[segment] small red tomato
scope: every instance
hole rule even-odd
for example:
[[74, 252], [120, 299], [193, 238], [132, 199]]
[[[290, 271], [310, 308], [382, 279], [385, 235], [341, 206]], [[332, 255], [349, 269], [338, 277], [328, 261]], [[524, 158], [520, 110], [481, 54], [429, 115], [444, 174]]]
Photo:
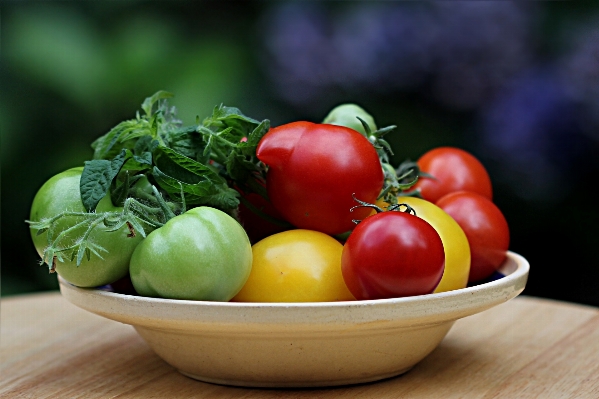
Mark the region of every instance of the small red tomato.
[[353, 214], [349, 211], [355, 204], [353, 195], [372, 204], [383, 189], [384, 176], [379, 158], [375, 148], [363, 135], [352, 129], [341, 126], [303, 122], [294, 122], [271, 129], [259, 142], [255, 155], [269, 167], [266, 178], [268, 196], [274, 206], [288, 222], [299, 228], [319, 231], [332, 235], [344, 233], [354, 227], [352, 219], [363, 219], [370, 213], [369, 209], [358, 209]]
[[439, 234], [429, 223], [418, 217], [405, 212], [387, 211], [368, 217], [358, 224], [349, 237], [343, 248], [341, 264], [344, 281], [353, 295], [359, 300], [390, 298], [428, 294], [433, 292], [442, 278], [445, 259], [444, 248]]
[[422, 155], [417, 162], [419, 169], [435, 178], [421, 177], [412, 189], [420, 189], [422, 197], [431, 202], [435, 203], [444, 195], [457, 191], [470, 191], [478, 193], [492, 200], [492, 187], [490, 178], [486, 169], [476, 157], [468, 152], [458, 148], [450, 147], [439, 147], [431, 150]]
[[501, 265], [505, 260], [509, 245], [510, 237], [508, 224], [501, 210], [489, 199], [477, 193], [462, 191], [448, 194], [438, 201], [437, 205], [456, 220], [465, 233], [469, 242], [471, 251], [471, 265], [469, 277], [470, 283], [482, 280], [492, 275]]

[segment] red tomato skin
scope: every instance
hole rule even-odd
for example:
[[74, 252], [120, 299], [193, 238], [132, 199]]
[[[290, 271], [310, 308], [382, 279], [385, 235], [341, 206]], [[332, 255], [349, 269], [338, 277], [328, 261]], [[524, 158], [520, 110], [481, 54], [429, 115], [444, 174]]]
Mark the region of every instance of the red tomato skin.
[[299, 121], [273, 128], [263, 137], [257, 148], [256, 155], [263, 162], [269, 166], [266, 179], [269, 198], [274, 206], [288, 222], [299, 228], [314, 230], [333, 235], [346, 232], [354, 227], [352, 219], [364, 219], [371, 211], [365, 207], [350, 213], [350, 208], [356, 205], [352, 195], [361, 200], [373, 203], [382, 189], [384, 177], [379, 158], [374, 147], [367, 139], [355, 130], [340, 126]]
[[349, 237], [344, 246], [341, 263], [344, 280], [351, 293], [359, 300], [391, 298], [429, 294], [435, 290], [443, 275], [445, 259], [443, 244], [437, 231], [427, 222], [415, 216], [402, 212], [388, 211], [371, 216], [359, 223]]
[[456, 220], [465, 233], [469, 242], [471, 251], [471, 265], [469, 277], [469, 283], [477, 282], [491, 276], [501, 265], [505, 260], [510, 240], [510, 235], [508, 223], [500, 209], [489, 199], [477, 193], [461, 191], [448, 194], [438, 201], [437, 205]]
[[459, 191], [470, 191], [478, 193], [492, 200], [492, 185], [488, 172], [479, 160], [473, 155], [468, 152], [458, 148], [450, 147], [439, 147], [431, 150], [422, 155], [417, 162], [421, 171], [432, 175], [435, 179], [424, 177], [419, 178], [418, 182], [412, 187], [415, 189], [420, 188], [422, 197], [431, 202], [436, 203], [441, 197], [452, 192]]

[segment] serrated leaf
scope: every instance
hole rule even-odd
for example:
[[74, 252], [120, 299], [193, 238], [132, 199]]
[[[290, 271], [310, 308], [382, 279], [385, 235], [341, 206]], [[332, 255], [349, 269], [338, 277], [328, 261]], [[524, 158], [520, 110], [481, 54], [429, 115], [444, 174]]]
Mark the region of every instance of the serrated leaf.
[[260, 122], [243, 114], [238, 108], [219, 105], [214, 108], [212, 116], [203, 121], [205, 126], [217, 126], [222, 125], [222, 127], [232, 127], [235, 131], [241, 135], [241, 137], [249, 135]]
[[226, 165], [226, 169], [228, 174], [233, 180], [243, 182], [247, 180], [253, 172], [257, 171], [257, 167], [255, 163], [250, 157], [247, 157], [242, 154], [232, 152], [227, 159]]
[[159, 142], [149, 135], [145, 135], [140, 137], [136, 142], [133, 148], [133, 153], [136, 155], [140, 155], [149, 152], [151, 153], [159, 144]]
[[135, 125], [130, 126], [121, 131], [121, 133], [118, 137], [118, 142], [123, 143], [130, 140], [147, 136], [154, 137], [156, 134], [156, 127], [149, 122], [143, 119], [138, 121]]
[[203, 181], [209, 181], [215, 184], [220, 184], [224, 183], [224, 179], [217, 174], [212, 168], [197, 161], [183, 155], [168, 147], [160, 146], [154, 151], [154, 164], [159, 168], [162, 173], [182, 182], [192, 184], [199, 183]]
[[132, 148], [134, 143], [121, 139], [121, 136], [128, 132], [135, 131], [142, 128], [145, 124], [146, 129], [144, 134], [151, 134], [146, 121], [135, 119], [121, 122], [107, 133], [95, 140], [92, 144], [94, 151], [93, 159], [112, 159], [124, 148]]
[[141, 165], [152, 165], [152, 155], [150, 152], [146, 152], [140, 155], [134, 155], [133, 158], [135, 161]]
[[84, 164], [84, 169], [81, 176], [80, 185], [81, 199], [86, 211], [90, 212], [94, 211], [102, 198], [106, 195], [113, 180], [118, 174], [126, 160], [127, 155], [131, 152], [123, 149], [120, 154], [115, 157], [112, 161], [104, 160], [98, 160], [86, 161]]
[[239, 143], [238, 147], [241, 152], [245, 155], [250, 156], [255, 156], [255, 151], [257, 146], [259, 142], [265, 134], [269, 131], [270, 127], [270, 120], [265, 120], [258, 124], [255, 128], [247, 137], [247, 141]]
[[171, 93], [161, 90], [160, 90], [144, 100], [141, 107], [142, 109], [148, 117], [152, 115], [152, 110], [155, 103], [162, 99], [172, 98], [174, 95]]
[[128, 172], [126, 172], [121, 175], [125, 177], [121, 184], [116, 184], [118, 179], [115, 179], [112, 181], [110, 193], [111, 193], [111, 200], [114, 205], [121, 206], [124, 202], [127, 197], [129, 192], [130, 182], [130, 176]]
[[186, 203], [193, 205], [208, 205], [227, 210], [234, 209], [238, 206], [239, 202], [237, 198], [239, 194], [236, 190], [230, 188], [224, 183], [220, 184], [216, 184], [212, 181], [206, 180], [191, 184], [177, 179], [164, 173], [155, 166], [153, 172], [154, 178], [160, 187], [168, 193], [172, 198], [181, 199], [181, 192], [184, 193]]

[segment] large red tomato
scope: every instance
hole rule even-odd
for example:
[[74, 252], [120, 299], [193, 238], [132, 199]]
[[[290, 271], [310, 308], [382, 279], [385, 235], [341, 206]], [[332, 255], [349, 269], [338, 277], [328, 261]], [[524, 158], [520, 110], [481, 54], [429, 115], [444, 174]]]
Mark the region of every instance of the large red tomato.
[[468, 152], [458, 148], [450, 147], [439, 147], [431, 150], [422, 155], [417, 162], [421, 171], [431, 175], [435, 178], [421, 177], [412, 189], [420, 189], [423, 198], [434, 203], [446, 194], [457, 191], [470, 191], [478, 193], [492, 200], [492, 187], [490, 178], [485, 168], [477, 158]]
[[469, 276], [469, 282], [476, 282], [491, 276], [499, 267], [504, 262], [509, 245], [510, 237], [508, 224], [503, 214], [492, 201], [476, 193], [463, 191], [448, 194], [440, 199], [436, 204], [453, 218], [458, 223], [465, 233], [470, 245], [471, 255], [471, 264]]
[[352, 229], [354, 225], [351, 219], [363, 219], [370, 213], [370, 209], [365, 208], [350, 212], [355, 203], [352, 194], [361, 200], [373, 203], [382, 190], [384, 177], [380, 161], [375, 148], [363, 135], [350, 128], [326, 124], [316, 124], [308, 122], [294, 122], [274, 128], [263, 137], [257, 148], [256, 155], [263, 162], [269, 166], [266, 179], [269, 198], [274, 206], [288, 222], [300, 228], [314, 230], [330, 234], [340, 234]]
[[426, 221], [416, 216], [404, 212], [386, 211], [369, 217], [359, 223], [350, 235], [343, 249], [341, 262], [343, 278], [351, 293], [359, 300], [389, 298], [429, 294], [433, 292], [441, 280], [444, 270], [445, 257], [443, 244], [437, 231]]

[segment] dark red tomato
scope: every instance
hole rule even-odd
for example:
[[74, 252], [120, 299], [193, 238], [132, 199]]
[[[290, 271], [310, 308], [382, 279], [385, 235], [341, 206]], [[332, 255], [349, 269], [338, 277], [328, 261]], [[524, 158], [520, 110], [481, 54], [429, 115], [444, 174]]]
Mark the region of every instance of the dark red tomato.
[[416, 216], [404, 212], [388, 211], [368, 217], [358, 224], [344, 245], [341, 262], [343, 278], [351, 293], [358, 299], [377, 299], [420, 295], [432, 293], [439, 283], [443, 275], [445, 259], [444, 248], [439, 234], [428, 222]]
[[489, 199], [476, 193], [463, 191], [448, 194], [438, 201], [437, 205], [456, 220], [465, 233], [469, 242], [471, 251], [471, 265], [469, 277], [470, 283], [482, 280], [492, 275], [504, 261], [509, 246], [510, 236], [508, 224], [501, 210]]
[[303, 122], [295, 122], [274, 128], [263, 137], [257, 148], [256, 155], [263, 162], [269, 166], [266, 179], [268, 196], [274, 206], [288, 222], [299, 228], [314, 230], [333, 235], [346, 232], [354, 227], [352, 219], [363, 219], [370, 213], [370, 209], [365, 208], [350, 212], [355, 203], [352, 194], [361, 200], [373, 203], [382, 190], [384, 176], [376, 150], [366, 138], [355, 130], [341, 126]]
[[490, 178], [485, 168], [477, 158], [468, 152], [454, 147], [438, 147], [423, 154], [417, 162], [421, 171], [432, 175], [434, 179], [425, 177], [421, 177], [412, 189], [419, 188], [424, 199], [434, 203], [446, 194], [457, 191], [470, 191], [478, 193], [492, 200], [492, 187]]
[[[246, 206], [242, 201], [239, 206], [238, 218], [241, 224], [244, 228], [252, 244], [257, 242], [266, 237], [289, 229], [281, 224], [276, 224], [266, 219]], [[270, 202], [260, 195], [256, 193], [240, 193], [250, 204], [261, 212], [274, 219], [279, 221], [284, 224], [283, 218]]]
[[110, 284], [112, 288], [113, 292], [129, 295], [137, 295], [137, 292], [136, 292], [130, 277], [131, 276], [127, 275], [126, 276]]

